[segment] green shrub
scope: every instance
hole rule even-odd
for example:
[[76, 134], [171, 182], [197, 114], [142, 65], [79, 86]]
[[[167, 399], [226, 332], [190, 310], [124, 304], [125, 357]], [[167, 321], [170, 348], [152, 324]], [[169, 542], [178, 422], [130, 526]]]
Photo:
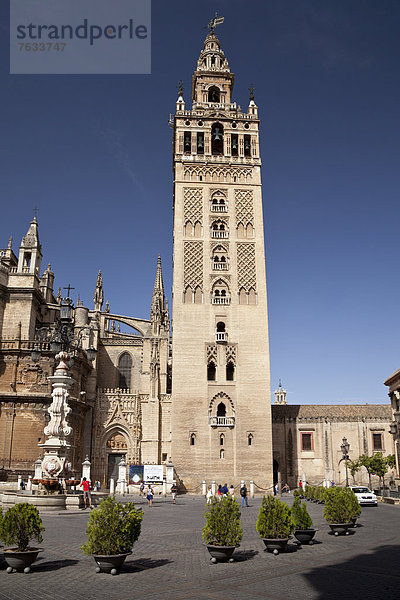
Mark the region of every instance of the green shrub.
[[328, 523], [348, 523], [353, 519], [360, 515], [360, 507], [354, 493], [348, 488], [334, 487], [326, 490], [325, 493], [325, 506], [323, 514]]
[[225, 546], [239, 546], [243, 535], [243, 531], [241, 526], [239, 505], [231, 496], [223, 497], [219, 501], [217, 498], [213, 498], [210, 504], [207, 505], [204, 515], [206, 520], [206, 524], [202, 530], [202, 538], [205, 543], [210, 545]]
[[101, 501], [100, 506], [91, 512], [87, 528], [87, 535], [88, 541], [81, 548], [85, 554], [92, 555], [113, 555], [126, 553], [131, 551], [134, 544], [140, 536], [143, 513], [141, 509], [136, 509], [133, 502], [129, 502], [125, 504], [118, 502], [111, 496]]
[[13, 546], [17, 546], [18, 551], [23, 552], [27, 550], [29, 543], [33, 539], [40, 543], [44, 540], [41, 534], [44, 530], [43, 524], [37, 508], [30, 504], [25, 503], [15, 505], [7, 510], [0, 522], [0, 538], [6, 545]]
[[307, 510], [307, 507], [305, 501], [302, 505], [298, 496], [294, 501], [292, 505], [291, 511], [294, 523], [295, 529], [309, 529], [313, 527], [313, 522]]
[[279, 499], [272, 496], [264, 496], [260, 509], [256, 526], [256, 530], [262, 538], [277, 539], [287, 539], [294, 529], [294, 525], [290, 510], [287, 504]]
[[302, 497], [302, 493], [300, 489], [295, 489], [293, 493], [295, 498], [300, 498]]
[[352, 514], [351, 518], [355, 518], [354, 519], [358, 518], [361, 514], [361, 507], [354, 492], [349, 488], [344, 488], [344, 491], [348, 499], [349, 507], [350, 510]]

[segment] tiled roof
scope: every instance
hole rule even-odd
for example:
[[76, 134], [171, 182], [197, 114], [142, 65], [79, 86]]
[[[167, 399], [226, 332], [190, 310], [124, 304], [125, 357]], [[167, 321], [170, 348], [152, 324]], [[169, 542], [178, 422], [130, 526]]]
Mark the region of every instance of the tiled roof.
[[290, 418], [312, 419], [319, 418], [352, 419], [362, 418], [375, 419], [373, 418], [391, 420], [391, 408], [390, 404], [372, 404], [350, 405], [303, 405], [272, 405], [272, 413], [273, 417], [281, 418], [285, 417]]

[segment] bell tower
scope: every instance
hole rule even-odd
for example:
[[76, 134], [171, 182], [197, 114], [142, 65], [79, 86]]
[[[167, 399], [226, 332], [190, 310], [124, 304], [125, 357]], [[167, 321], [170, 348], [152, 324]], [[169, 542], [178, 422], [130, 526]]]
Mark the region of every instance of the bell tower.
[[178, 476], [188, 489], [195, 489], [203, 479], [236, 484], [253, 479], [258, 486], [266, 488], [272, 485], [272, 449], [267, 304], [259, 145], [259, 118], [252, 85], [248, 109], [245, 113], [232, 99], [234, 77], [215, 32], [215, 27], [224, 21], [221, 17], [212, 20], [192, 80], [192, 108], [187, 110], [181, 82], [173, 123], [174, 224], [172, 375], [172, 459]]

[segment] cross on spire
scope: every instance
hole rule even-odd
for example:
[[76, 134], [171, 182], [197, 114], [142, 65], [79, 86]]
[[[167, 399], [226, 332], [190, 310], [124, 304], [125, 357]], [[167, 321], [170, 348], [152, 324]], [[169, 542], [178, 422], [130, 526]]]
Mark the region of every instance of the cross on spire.
[[72, 290], [76, 288], [72, 287], [71, 286], [69, 283], [67, 287], [63, 287], [63, 289], [67, 290], [67, 296], [69, 299], [70, 295], [70, 290]]

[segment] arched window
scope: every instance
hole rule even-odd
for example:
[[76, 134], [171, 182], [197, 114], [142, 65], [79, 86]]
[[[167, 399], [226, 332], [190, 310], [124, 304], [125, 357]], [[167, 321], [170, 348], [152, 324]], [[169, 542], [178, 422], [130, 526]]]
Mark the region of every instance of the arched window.
[[229, 381], [233, 381], [234, 379], [234, 377], [235, 367], [232, 361], [229, 361], [226, 366], [226, 380]]
[[217, 417], [225, 417], [226, 415], [226, 407], [224, 403], [222, 402], [218, 404], [217, 411]]
[[123, 353], [120, 358], [118, 363], [119, 379], [119, 383], [118, 387], [121, 389], [130, 389], [131, 385], [132, 357], [127, 353]]
[[250, 433], [248, 436], [248, 446], [251, 446], [253, 441], [253, 435]]
[[221, 123], [214, 123], [211, 130], [212, 152], [213, 155], [222, 155], [224, 150], [223, 139], [223, 127]]
[[194, 296], [194, 303], [197, 304], [201, 304], [202, 302], [202, 291], [200, 287], [198, 285], [195, 289]]
[[217, 332], [225, 332], [225, 323], [220, 321], [220, 322], [217, 323]]
[[195, 433], [192, 433], [190, 436], [190, 445], [193, 446], [195, 445], [195, 441], [196, 437]]
[[[218, 87], [217, 86], [213, 86], [209, 88], [208, 93], [208, 102], [212, 102], [219, 103], [220, 101], [220, 91]], [[214, 65], [215, 63], [215, 57], [211, 57], [214, 58]]]
[[224, 446], [225, 435], [222, 432], [220, 435], [220, 446]]
[[207, 380], [210, 381], [215, 381], [216, 379], [216, 367], [214, 362], [212, 360], [207, 366]]
[[220, 453], [220, 458], [223, 459], [225, 458], [225, 455], [224, 450], [225, 449], [221, 448]]

